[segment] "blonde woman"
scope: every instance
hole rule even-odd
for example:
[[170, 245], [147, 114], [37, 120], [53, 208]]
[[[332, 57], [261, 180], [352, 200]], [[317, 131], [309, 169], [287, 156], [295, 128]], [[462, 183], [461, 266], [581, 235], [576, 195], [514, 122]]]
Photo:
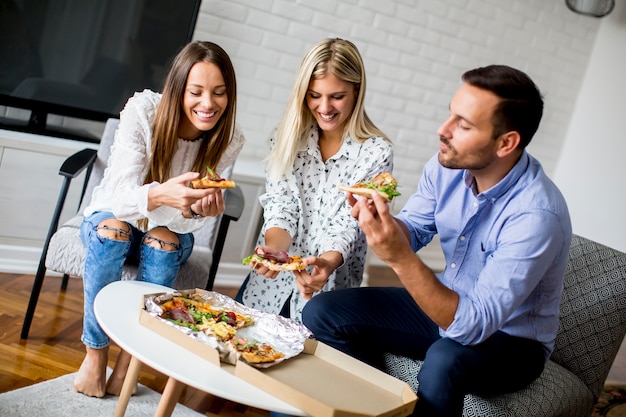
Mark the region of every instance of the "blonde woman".
[[365, 112], [364, 103], [366, 84], [364, 65], [357, 47], [351, 42], [341, 39], [325, 39], [315, 45], [303, 59], [282, 121], [270, 139], [270, 153], [267, 161], [266, 192], [259, 198], [264, 210], [264, 223], [258, 242], [257, 251], [272, 252], [282, 251], [302, 256], [309, 267], [305, 272], [273, 272], [258, 264], [246, 279], [237, 296], [244, 304], [264, 311], [283, 315], [299, 321], [302, 309], [306, 302], [319, 292], [359, 286], [362, 282], [367, 244], [357, 222], [350, 215], [350, 207], [346, 201], [346, 194], [336, 187], [341, 184], [351, 185], [361, 180], [370, 178], [384, 171], [391, 171], [393, 166], [392, 146], [386, 135], [374, 125]]
[[111, 377], [106, 381], [109, 339], [97, 323], [93, 309], [93, 302], [98, 291], [111, 282], [120, 280], [124, 264], [129, 262], [138, 264], [138, 279], [172, 287], [181, 264], [189, 258], [194, 244], [193, 232], [224, 211], [224, 201], [220, 189], [196, 190], [187, 186], [188, 182], [195, 179], [209, 167], [220, 174], [233, 164], [244, 143], [244, 137], [235, 124], [236, 96], [236, 80], [233, 66], [226, 52], [214, 43], [196, 41], [185, 46], [175, 58], [161, 93], [145, 90], [130, 98], [121, 113], [119, 126], [102, 183], [94, 189], [91, 203], [84, 211], [85, 219], [81, 227], [81, 237], [86, 249], [84, 277], [84, 313], [82, 341], [86, 347], [86, 355], [74, 381], [74, 389], [88, 396], [103, 397], [105, 393], [118, 395], [131, 357], [124, 352], [120, 354]]

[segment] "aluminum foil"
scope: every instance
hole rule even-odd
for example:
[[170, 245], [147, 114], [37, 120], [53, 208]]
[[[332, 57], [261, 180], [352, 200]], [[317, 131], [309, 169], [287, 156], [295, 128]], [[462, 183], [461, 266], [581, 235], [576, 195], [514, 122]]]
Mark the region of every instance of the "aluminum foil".
[[235, 364], [238, 358], [237, 353], [230, 347], [229, 343], [220, 341], [216, 338], [201, 331], [196, 331], [160, 317], [163, 311], [160, 305], [175, 296], [187, 296], [194, 293], [194, 297], [200, 296], [204, 301], [217, 309], [229, 310], [253, 319], [253, 324], [237, 330], [237, 336], [243, 337], [251, 341], [257, 340], [262, 343], [267, 343], [277, 351], [283, 353], [284, 357], [270, 363], [249, 364], [258, 368], [265, 368], [270, 367], [295, 356], [303, 351], [305, 340], [311, 336], [310, 331], [304, 326], [290, 319], [274, 314], [267, 313], [242, 305], [226, 295], [211, 291], [182, 290], [164, 294], [146, 296], [144, 302], [146, 311], [166, 324], [171, 326], [193, 338], [206, 344], [219, 352], [220, 360], [226, 363]]

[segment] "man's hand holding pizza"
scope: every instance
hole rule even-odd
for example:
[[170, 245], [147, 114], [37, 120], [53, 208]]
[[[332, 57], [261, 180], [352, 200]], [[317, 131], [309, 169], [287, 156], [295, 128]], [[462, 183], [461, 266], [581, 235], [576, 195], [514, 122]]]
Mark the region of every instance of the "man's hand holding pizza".
[[386, 200], [375, 192], [371, 192], [371, 198], [360, 198], [358, 199], [353, 196], [348, 196], [348, 203], [352, 206], [351, 215], [356, 219], [366, 236], [368, 245], [381, 260], [389, 264], [391, 261], [404, 258], [401, 254], [406, 253], [415, 255], [410, 245], [410, 239], [409, 232], [405, 225], [394, 218], [391, 214]]

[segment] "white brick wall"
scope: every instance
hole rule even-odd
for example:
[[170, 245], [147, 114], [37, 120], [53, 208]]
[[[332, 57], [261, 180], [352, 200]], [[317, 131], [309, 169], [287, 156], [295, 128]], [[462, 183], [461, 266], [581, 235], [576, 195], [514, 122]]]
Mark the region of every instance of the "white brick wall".
[[416, 186], [424, 163], [438, 148], [436, 129], [447, 116], [449, 100], [460, 84], [460, 76], [467, 69], [494, 63], [511, 65], [527, 72], [536, 82], [545, 96], [546, 105], [543, 123], [529, 150], [542, 161], [549, 175], [553, 172], [600, 23], [599, 19], [587, 18], [570, 12], [563, 1], [551, 0], [301, 0], [203, 0], [194, 39], [215, 41], [226, 49], [235, 64], [239, 86], [238, 119], [248, 139], [242, 158], [261, 159], [266, 156], [265, 140], [281, 117], [300, 61], [307, 50], [321, 38], [337, 36], [351, 40], [359, 47], [366, 65], [368, 86], [366, 108], [371, 117], [395, 142], [395, 174], [402, 185], [402, 195], [393, 206], [398, 210]]

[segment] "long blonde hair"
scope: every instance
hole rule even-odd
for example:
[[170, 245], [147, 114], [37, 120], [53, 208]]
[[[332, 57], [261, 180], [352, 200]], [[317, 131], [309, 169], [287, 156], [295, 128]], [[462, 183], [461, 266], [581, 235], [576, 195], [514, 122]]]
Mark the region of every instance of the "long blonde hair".
[[302, 61], [283, 117], [276, 134], [276, 142], [268, 158], [267, 172], [270, 178], [278, 179], [291, 171], [298, 150], [306, 139], [306, 131], [317, 122], [306, 104], [306, 95], [311, 81], [323, 77], [328, 74], [333, 74], [342, 81], [352, 83], [355, 87], [356, 95], [355, 106], [344, 131], [344, 136], [349, 135], [353, 140], [361, 142], [376, 136], [381, 137], [389, 141], [388, 137], [371, 121], [364, 109], [364, 102], [366, 87], [366, 79], [364, 65], [358, 49], [352, 42], [337, 38], [327, 38], [317, 43], [305, 56]]
[[[156, 114], [152, 123], [152, 154], [148, 171], [144, 180], [144, 185], [156, 181], [162, 183], [169, 179], [171, 164], [171, 159], [175, 152], [179, 140], [178, 131], [181, 118], [183, 114], [182, 103], [188, 75], [193, 65], [199, 62], [209, 62], [215, 64], [221, 72], [225, 82], [228, 101], [225, 111], [213, 129], [204, 133], [201, 145], [192, 168], [196, 172], [205, 172], [207, 166], [214, 170], [231, 141], [235, 125], [237, 90], [234, 67], [227, 53], [215, 43], [203, 41], [194, 41], [186, 45], [175, 57], [164, 83], [161, 100], [156, 110]], [[147, 226], [147, 219], [140, 219], [139, 225], [144, 231]]]

